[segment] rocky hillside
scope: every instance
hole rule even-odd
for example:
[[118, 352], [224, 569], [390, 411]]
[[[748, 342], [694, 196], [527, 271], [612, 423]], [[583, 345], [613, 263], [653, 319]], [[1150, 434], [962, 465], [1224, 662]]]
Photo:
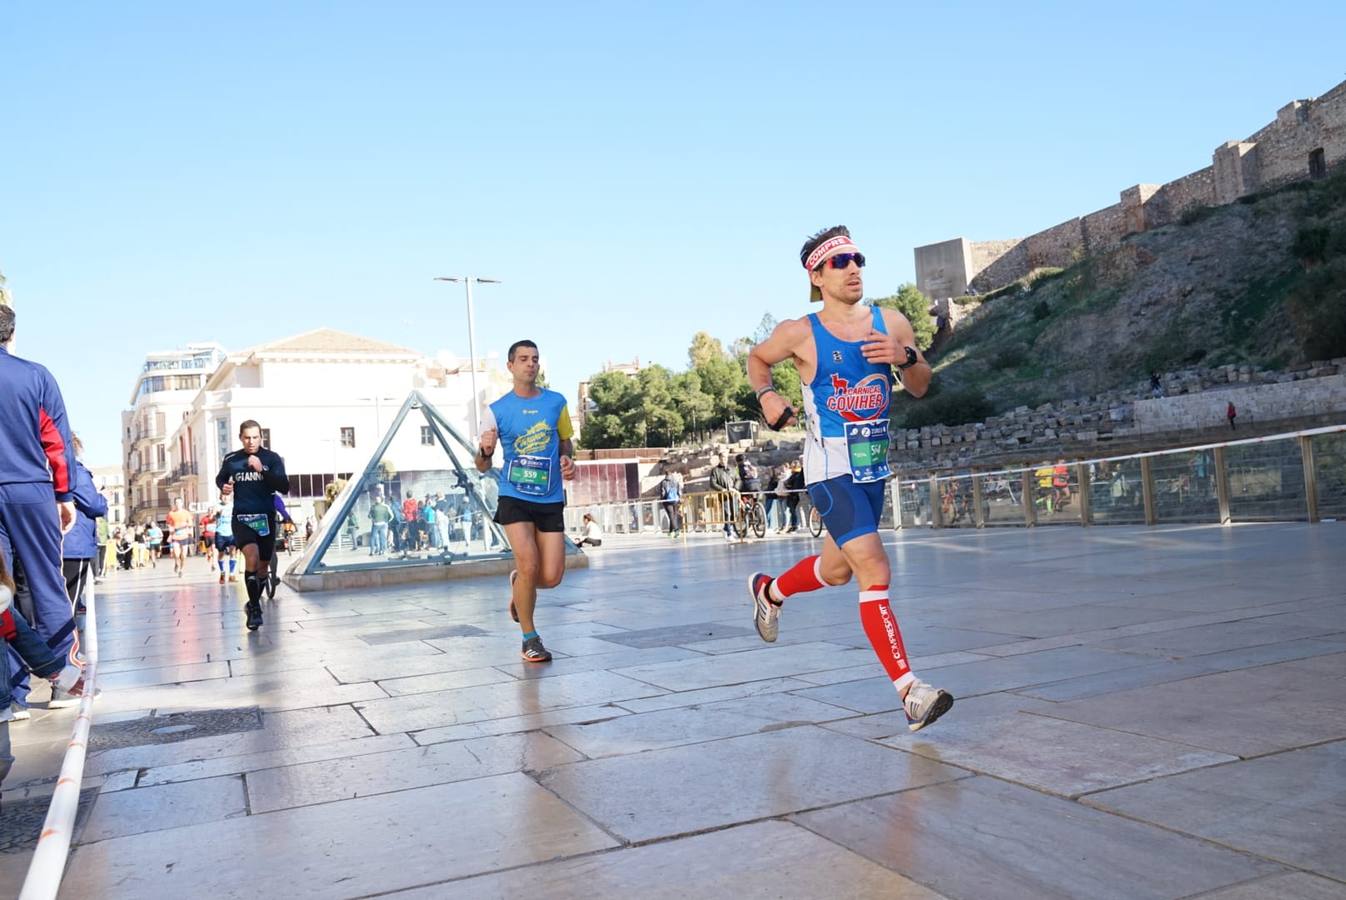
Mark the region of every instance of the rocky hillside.
[[906, 405], [894, 417], [911, 425], [973, 421], [1020, 406], [1098, 394], [1182, 367], [1238, 364], [1284, 369], [1310, 360], [1346, 356], [1346, 170], [1324, 181], [1299, 184], [1222, 207], [1198, 210], [1179, 224], [1137, 234], [1108, 254], [1082, 260], [1066, 270], [1039, 271], [1021, 283], [982, 298], [964, 298], [962, 304], [979, 306], [937, 350], [937, 390], [928, 401]]

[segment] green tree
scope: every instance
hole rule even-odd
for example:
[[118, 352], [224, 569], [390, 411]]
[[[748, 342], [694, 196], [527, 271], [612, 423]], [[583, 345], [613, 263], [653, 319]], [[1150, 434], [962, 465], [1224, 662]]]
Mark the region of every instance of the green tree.
[[933, 341], [936, 329], [935, 321], [929, 312], [930, 302], [917, 288], [914, 284], [907, 283], [900, 286], [895, 294], [870, 301], [875, 305], [895, 310], [903, 314], [911, 324], [915, 334], [917, 348], [923, 351], [929, 348]]
[[703, 330], [694, 335], [688, 353], [690, 366], [694, 369], [698, 369], [703, 365], [715, 359], [726, 359], [727, 355], [721, 342]]
[[684, 426], [679, 436], [685, 436], [692, 431], [700, 431], [708, 427], [714, 414], [714, 400], [702, 390], [700, 377], [694, 369], [673, 376], [670, 383], [670, 391], [674, 405], [683, 420]]

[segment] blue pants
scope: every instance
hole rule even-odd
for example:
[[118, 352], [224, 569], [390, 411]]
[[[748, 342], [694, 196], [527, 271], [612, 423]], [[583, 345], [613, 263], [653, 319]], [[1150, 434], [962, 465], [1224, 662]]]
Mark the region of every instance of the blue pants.
[[[10, 571], [14, 571], [16, 558], [21, 565], [30, 602], [16, 605], [38, 635], [52, 651], [64, 660], [73, 662], [78, 649], [74, 617], [62, 570], [62, 537], [51, 483], [22, 483], [18, 484], [0, 484], [0, 550]], [[27, 671], [12, 648], [8, 648], [8, 673], [14, 701], [26, 707], [29, 688]]]

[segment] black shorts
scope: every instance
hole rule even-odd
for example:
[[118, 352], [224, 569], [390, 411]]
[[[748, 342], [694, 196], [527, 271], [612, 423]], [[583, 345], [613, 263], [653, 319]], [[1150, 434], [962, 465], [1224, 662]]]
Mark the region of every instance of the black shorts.
[[564, 532], [564, 502], [536, 503], [507, 496], [500, 496], [494, 520], [497, 524], [506, 525], [524, 522], [533, 524], [539, 532], [550, 533]]
[[[263, 561], [269, 561], [274, 554], [276, 535], [276, 521], [274, 513], [264, 513], [266, 519], [265, 530], [267, 534], [263, 535], [243, 521], [239, 514], [235, 514], [233, 518], [233, 531], [235, 544], [240, 550], [250, 544], [255, 544], [258, 548], [259, 558]], [[257, 526], [262, 527], [260, 521]]]

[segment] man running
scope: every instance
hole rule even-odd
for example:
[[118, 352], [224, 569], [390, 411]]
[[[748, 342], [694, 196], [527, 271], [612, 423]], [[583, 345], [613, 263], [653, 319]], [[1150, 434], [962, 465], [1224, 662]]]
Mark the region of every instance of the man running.
[[756, 628], [764, 641], [775, 642], [781, 605], [788, 596], [859, 580], [859, 621], [901, 699], [912, 732], [931, 724], [951, 708], [954, 697], [919, 680], [912, 674], [897, 622], [889, 606], [890, 564], [876, 529], [884, 503], [884, 483], [892, 475], [888, 463], [888, 428], [893, 372], [913, 397], [925, 395], [932, 373], [916, 347], [912, 326], [900, 312], [862, 305], [864, 259], [844, 226], [835, 227], [814, 235], [804, 245], [799, 256], [811, 282], [810, 300], [824, 303], [821, 312], [780, 323], [769, 338], [753, 348], [748, 357], [748, 375], [768, 423], [776, 430], [795, 421], [795, 412], [772, 387], [771, 367], [790, 359], [803, 384], [807, 434], [803, 468], [808, 491], [829, 532], [820, 555], [807, 557], [776, 578], [754, 572], [749, 581]]
[[215, 514], [215, 547], [219, 573], [219, 584], [226, 584], [226, 560], [228, 564], [228, 580], [232, 582], [238, 580], [235, 573], [237, 549], [233, 533], [233, 509], [232, 502], [218, 508]]
[[168, 513], [167, 521], [175, 574], [181, 578], [185, 573], [185, 561], [188, 548], [193, 540], [193, 515], [183, 507], [182, 497], [174, 498], [173, 509]]
[[504, 446], [495, 522], [503, 526], [518, 566], [510, 575], [511, 593], [510, 614], [523, 631], [522, 659], [531, 663], [549, 662], [552, 657], [543, 644], [533, 622], [537, 590], [556, 587], [563, 578], [565, 559], [562, 479], [573, 479], [575, 472], [572, 439], [573, 433], [565, 399], [560, 393], [538, 387], [539, 357], [536, 343], [522, 339], [509, 347], [507, 366], [513, 377], [513, 390], [489, 406], [481, 422], [482, 432], [475, 464], [479, 472], [488, 472], [498, 442]]
[[262, 446], [261, 427], [254, 419], [241, 423], [239, 435], [243, 449], [232, 452], [224, 458], [215, 482], [224, 496], [233, 498], [233, 538], [245, 561], [245, 584], [248, 600], [246, 606], [248, 630], [254, 631], [263, 624], [260, 600], [275, 545], [276, 518], [273, 494], [287, 494], [289, 486], [282, 457]]

